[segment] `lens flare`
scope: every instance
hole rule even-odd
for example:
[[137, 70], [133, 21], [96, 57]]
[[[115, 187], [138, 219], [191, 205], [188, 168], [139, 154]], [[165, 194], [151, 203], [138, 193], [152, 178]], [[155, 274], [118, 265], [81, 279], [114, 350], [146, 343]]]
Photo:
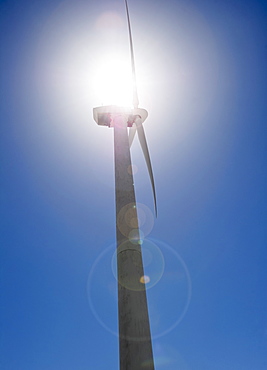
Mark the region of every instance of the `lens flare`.
[[[91, 311], [98, 322], [101, 326], [114, 335], [118, 336], [117, 306], [117, 282], [110, 267], [112, 258], [116, 245], [114, 243], [108, 247], [100, 254], [91, 267], [87, 282], [87, 295], [89, 304]], [[110, 307], [107, 311], [106, 307]]]
[[[185, 315], [189, 306], [192, 292], [190, 275], [186, 264], [176, 250], [165, 243], [161, 241], [152, 239], [151, 241], [155, 243], [160, 249], [164, 257], [165, 265], [164, 272], [159, 282], [154, 288], [147, 291], [148, 300], [150, 309], [150, 319], [151, 331], [153, 334], [153, 338], [158, 338], [170, 332], [181, 322]], [[146, 268], [145, 269], [145, 274], [151, 277]]]
[[[140, 277], [138, 283], [132, 280], [122, 281], [119, 278], [119, 283], [124, 286], [128, 289], [133, 290], [140, 290], [149, 289], [155, 286], [159, 282], [163, 275], [165, 266], [164, 257], [159, 247], [155, 243], [147, 239], [143, 239], [141, 247], [142, 258], [144, 273], [139, 275]], [[117, 273], [117, 251], [115, 251], [113, 255], [111, 264], [114, 277], [118, 280]], [[126, 244], [130, 241], [125, 241], [119, 248], [130, 247]], [[133, 266], [135, 266], [136, 261], [134, 259], [132, 262]], [[138, 284], [140, 282], [143, 284]]]
[[129, 166], [128, 169], [128, 173], [132, 175], [135, 175], [138, 171], [138, 167], [134, 164], [133, 164]]
[[141, 236], [147, 236], [151, 231], [153, 227], [154, 223], [154, 218], [153, 214], [149, 208], [143, 204], [139, 203], [130, 203], [125, 206], [119, 211], [117, 221], [117, 225], [121, 233], [127, 238], [131, 239], [132, 229], [137, 229], [139, 225], [140, 231]]
[[101, 32], [105, 33], [109, 33], [115, 30], [118, 30], [123, 27], [123, 23], [124, 23], [122, 19], [118, 13], [109, 11], [110, 12], [105, 12], [100, 15], [97, 19], [95, 23], [96, 29]]
[[181, 354], [177, 349], [178, 348], [168, 345], [164, 344], [160, 342], [156, 342], [153, 348], [154, 361], [156, 369], [177, 369], [190, 370], [191, 368]]
[[141, 283], [146, 284], [150, 282], [150, 280], [149, 276], [145, 275], [141, 277], [140, 280]]
[[138, 229], [135, 229], [131, 230], [128, 236], [129, 239], [131, 243], [136, 244], [142, 245], [141, 244], [143, 243], [144, 235], [142, 231]]
[[[144, 273], [140, 275], [139, 285], [146, 289], [149, 305], [149, 310], [151, 331], [153, 339], [163, 336], [171, 331], [181, 322], [185, 315], [189, 306], [191, 298], [191, 279], [187, 266], [176, 250], [160, 240], [145, 239], [141, 248], [143, 257]], [[116, 245], [112, 244], [101, 253], [92, 266], [88, 277], [87, 288], [88, 299], [91, 311], [100, 325], [113, 334], [118, 336], [117, 302], [118, 301], [117, 290], [117, 262]]]

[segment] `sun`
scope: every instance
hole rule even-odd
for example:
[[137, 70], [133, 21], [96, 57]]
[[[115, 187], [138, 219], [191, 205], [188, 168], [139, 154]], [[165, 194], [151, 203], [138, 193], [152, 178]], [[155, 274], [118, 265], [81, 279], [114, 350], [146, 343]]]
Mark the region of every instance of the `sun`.
[[121, 55], [116, 54], [104, 55], [104, 60], [97, 65], [94, 72], [93, 83], [93, 88], [94, 94], [98, 101], [103, 105], [107, 105], [132, 106], [132, 81], [131, 66], [129, 60], [125, 57]]

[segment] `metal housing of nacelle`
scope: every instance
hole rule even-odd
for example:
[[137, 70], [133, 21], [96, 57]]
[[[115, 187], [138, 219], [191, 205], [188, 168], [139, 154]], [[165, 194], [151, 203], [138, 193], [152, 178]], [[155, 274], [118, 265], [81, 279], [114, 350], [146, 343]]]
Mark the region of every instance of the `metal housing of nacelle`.
[[123, 115], [129, 118], [127, 120], [127, 126], [131, 128], [137, 117], [142, 121], [139, 123], [143, 123], [146, 119], [148, 115], [148, 113], [145, 109], [139, 108], [132, 109], [127, 107], [121, 107], [113, 105], [109, 105], [111, 106], [103, 106], [97, 107], [93, 109], [93, 115], [94, 119], [98, 125], [112, 127], [114, 126], [113, 122], [114, 118], [120, 115]]

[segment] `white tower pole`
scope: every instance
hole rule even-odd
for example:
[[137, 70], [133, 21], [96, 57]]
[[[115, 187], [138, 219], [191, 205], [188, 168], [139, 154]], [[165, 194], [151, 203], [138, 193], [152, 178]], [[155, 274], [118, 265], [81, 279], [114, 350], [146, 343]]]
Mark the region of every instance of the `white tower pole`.
[[127, 125], [128, 116], [124, 115], [119, 115], [113, 118], [114, 130], [114, 148], [115, 170], [116, 213], [117, 255], [118, 293], [119, 326], [120, 370], [138, 370], [145, 369], [154, 370], [154, 365], [148, 311], [141, 248], [139, 242], [139, 233], [137, 217], [135, 194], [133, 180]]

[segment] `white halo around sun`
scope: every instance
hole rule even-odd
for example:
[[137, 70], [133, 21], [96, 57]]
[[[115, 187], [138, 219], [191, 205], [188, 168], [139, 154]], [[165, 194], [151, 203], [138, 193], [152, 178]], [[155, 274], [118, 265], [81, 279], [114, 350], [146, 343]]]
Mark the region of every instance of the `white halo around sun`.
[[112, 53], [105, 56], [104, 60], [97, 65], [95, 69], [94, 74], [92, 81], [93, 89], [95, 95], [101, 103], [103, 105], [109, 105], [111, 104], [123, 106], [131, 106], [132, 100], [132, 79], [130, 66], [129, 59], [122, 55]]

